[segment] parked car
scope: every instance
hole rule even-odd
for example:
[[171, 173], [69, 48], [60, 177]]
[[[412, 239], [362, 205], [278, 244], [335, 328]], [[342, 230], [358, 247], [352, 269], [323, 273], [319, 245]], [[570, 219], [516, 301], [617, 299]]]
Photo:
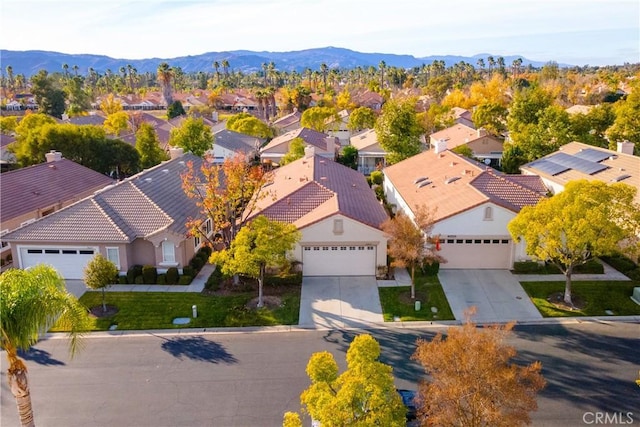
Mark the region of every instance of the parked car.
[[416, 391], [404, 389], [397, 389], [397, 391], [400, 395], [402, 399], [404, 405], [407, 409], [406, 417], [409, 421], [417, 419], [417, 409], [415, 399], [417, 395]]

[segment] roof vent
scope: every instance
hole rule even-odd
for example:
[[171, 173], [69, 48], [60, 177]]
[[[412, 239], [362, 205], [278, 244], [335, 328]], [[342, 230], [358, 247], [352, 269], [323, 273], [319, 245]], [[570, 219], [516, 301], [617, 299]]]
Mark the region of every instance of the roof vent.
[[428, 179], [428, 177], [420, 177], [416, 179], [415, 179], [413, 183], [416, 184], [417, 184]]
[[466, 175], [473, 176], [473, 170], [468, 169], [464, 169], [466, 170], [463, 170], [463, 175]]
[[322, 176], [321, 175], [320, 180], [327, 180], [327, 177], [326, 176]]
[[612, 179], [612, 182], [619, 182], [631, 177], [631, 175], [625, 174], [621, 175], [616, 177], [617, 178]]
[[425, 181], [421, 181], [423, 182], [419, 183], [417, 187], [420, 188], [430, 185], [432, 182], [427, 180]]
[[448, 184], [450, 184], [460, 179], [461, 178], [457, 176], [453, 176], [453, 177], [446, 179], [445, 183]]
[[164, 173], [168, 173], [170, 171], [167, 169], [162, 169], [163, 174]]
[[450, 166], [453, 167], [458, 163], [455, 162], [450, 162]]
[[152, 178], [148, 177], [144, 179], [146, 182], [151, 182], [152, 180]]

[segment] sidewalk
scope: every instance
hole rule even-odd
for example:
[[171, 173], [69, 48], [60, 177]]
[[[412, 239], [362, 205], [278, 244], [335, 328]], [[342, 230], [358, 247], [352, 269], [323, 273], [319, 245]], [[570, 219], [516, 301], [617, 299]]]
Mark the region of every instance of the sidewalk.
[[[190, 292], [197, 293], [203, 290], [207, 280], [216, 268], [214, 264], [206, 264], [192, 281], [190, 285], [133, 285], [129, 284], [125, 285], [112, 285], [105, 289], [106, 292]], [[66, 284], [68, 291], [78, 298], [88, 291], [92, 291], [80, 280], [67, 280]]]
[[[631, 281], [629, 278], [604, 262], [600, 261], [604, 268], [604, 274], [572, 274], [572, 281]], [[560, 281], [564, 282], [566, 279], [563, 274], [513, 274], [519, 282], [556, 281]]]

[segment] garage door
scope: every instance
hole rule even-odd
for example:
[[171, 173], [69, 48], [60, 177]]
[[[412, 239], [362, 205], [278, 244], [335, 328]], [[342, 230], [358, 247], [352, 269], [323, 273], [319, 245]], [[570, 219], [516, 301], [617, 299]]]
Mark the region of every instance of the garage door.
[[470, 238], [466, 238], [446, 239], [441, 242], [441, 249], [439, 254], [448, 261], [440, 266], [444, 269], [510, 269], [512, 266], [511, 261], [513, 244], [511, 239], [488, 239]]
[[375, 246], [367, 245], [331, 246], [311, 245], [303, 245], [303, 275], [308, 276], [370, 276], [376, 274], [376, 250]]
[[94, 256], [95, 250], [91, 248], [63, 247], [55, 247], [39, 248], [35, 247], [25, 248], [20, 248], [22, 268], [26, 268], [40, 264], [47, 264], [53, 266], [65, 279], [82, 279], [84, 275], [84, 269], [87, 264]]

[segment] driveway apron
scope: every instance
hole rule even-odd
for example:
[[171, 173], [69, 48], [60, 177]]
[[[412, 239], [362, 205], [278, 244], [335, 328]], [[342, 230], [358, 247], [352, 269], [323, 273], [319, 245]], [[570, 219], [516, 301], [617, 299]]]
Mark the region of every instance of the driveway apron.
[[456, 320], [465, 320], [464, 311], [471, 306], [475, 306], [477, 310], [472, 320], [479, 323], [490, 322], [525, 321], [542, 319], [542, 317], [516, 278], [507, 270], [446, 270], [440, 270], [438, 276]]
[[311, 327], [319, 329], [364, 328], [383, 321], [376, 280], [374, 276], [317, 276], [303, 278], [301, 294], [299, 325], [305, 327]]

